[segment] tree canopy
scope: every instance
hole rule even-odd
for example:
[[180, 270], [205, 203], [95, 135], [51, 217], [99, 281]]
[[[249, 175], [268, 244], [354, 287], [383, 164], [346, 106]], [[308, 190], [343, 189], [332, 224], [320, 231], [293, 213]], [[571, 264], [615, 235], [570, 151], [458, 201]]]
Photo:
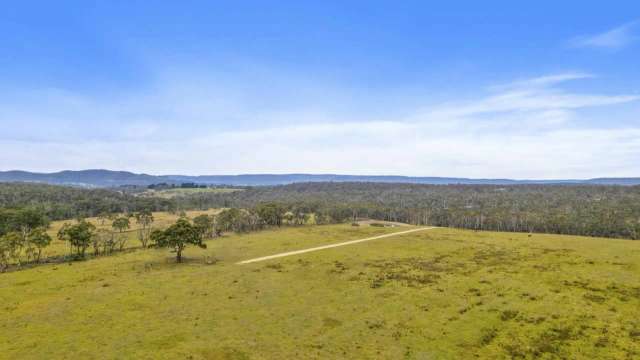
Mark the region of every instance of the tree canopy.
[[72, 252], [79, 258], [84, 258], [85, 256], [86, 249], [90, 246], [92, 238], [95, 234], [95, 226], [83, 220], [76, 224], [64, 224], [62, 228], [59, 230], [57, 235], [59, 239], [69, 242]]
[[201, 231], [197, 227], [192, 224], [185, 218], [181, 218], [175, 223], [164, 230], [154, 230], [151, 234], [152, 241], [159, 247], [171, 248], [176, 254], [176, 259], [178, 263], [182, 262], [182, 251], [189, 245], [195, 245], [201, 248], [206, 248], [206, 244], [203, 243], [203, 239]]

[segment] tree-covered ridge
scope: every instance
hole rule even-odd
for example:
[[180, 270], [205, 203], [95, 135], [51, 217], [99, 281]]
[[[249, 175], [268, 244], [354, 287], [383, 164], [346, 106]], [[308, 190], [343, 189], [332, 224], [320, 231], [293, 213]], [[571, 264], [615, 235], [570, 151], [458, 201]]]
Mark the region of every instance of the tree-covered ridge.
[[30, 207], [41, 209], [52, 220], [68, 219], [79, 217], [91, 217], [107, 213], [135, 212], [140, 210], [167, 211], [174, 209], [174, 204], [171, 200], [152, 197], [138, 197], [113, 190], [99, 189], [89, 189], [52, 185], [29, 183], [0, 183], [0, 208], [7, 208]]
[[365, 182], [388, 183], [428, 184], [467, 184], [480, 185], [484, 184], [503, 185], [528, 184], [567, 184], [640, 185], [640, 178], [607, 178], [575, 179], [536, 180], [497, 178], [475, 178], [381, 175], [308, 174], [299, 173], [283, 174], [252, 174], [230, 175], [201, 175], [197, 176], [181, 175], [153, 175], [101, 169], [91, 169], [75, 171], [68, 170], [51, 173], [36, 173], [24, 171], [0, 171], [0, 182], [15, 182], [20, 181], [64, 185], [86, 186], [91, 187], [147, 186], [160, 183], [178, 184], [183, 183], [194, 183], [202, 185], [259, 186], [270, 186], [309, 182]]

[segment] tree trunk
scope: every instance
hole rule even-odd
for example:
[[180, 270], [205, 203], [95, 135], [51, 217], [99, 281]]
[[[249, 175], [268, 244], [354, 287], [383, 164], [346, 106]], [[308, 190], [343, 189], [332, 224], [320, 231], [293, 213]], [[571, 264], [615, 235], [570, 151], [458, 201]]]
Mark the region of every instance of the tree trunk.
[[181, 252], [182, 254], [182, 248], [178, 247], [177, 250], [176, 255], [177, 253], [176, 258], [178, 263], [181, 263], [182, 261], [182, 257]]

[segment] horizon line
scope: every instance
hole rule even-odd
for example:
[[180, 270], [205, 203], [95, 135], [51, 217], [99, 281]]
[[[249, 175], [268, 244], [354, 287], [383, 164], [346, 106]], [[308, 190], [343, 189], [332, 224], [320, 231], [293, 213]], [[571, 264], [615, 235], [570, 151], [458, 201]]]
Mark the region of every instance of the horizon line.
[[498, 180], [521, 181], [563, 181], [567, 182], [574, 181], [582, 181], [608, 179], [635, 179], [640, 178], [640, 175], [636, 176], [626, 176], [622, 177], [604, 176], [585, 178], [521, 178], [499, 177], [469, 177], [455, 176], [411, 175], [385, 174], [356, 174], [334, 173], [313, 173], [301, 172], [279, 173], [252, 173], [222, 174], [201, 174], [197, 175], [187, 174], [172, 173], [162, 174], [153, 174], [142, 172], [136, 172], [128, 170], [116, 170], [101, 168], [91, 168], [87, 169], [75, 170], [66, 169], [48, 172], [26, 170], [20, 169], [0, 170], [0, 173], [17, 172], [21, 172], [40, 175], [52, 175], [64, 172], [78, 172], [101, 171], [127, 173], [135, 175], [159, 177], [170, 177], [174, 176], [195, 177], [229, 177], [252, 176], [334, 176], [357, 177], [388, 177], [411, 178], [419, 179], [423, 178], [442, 179], [483, 180]]

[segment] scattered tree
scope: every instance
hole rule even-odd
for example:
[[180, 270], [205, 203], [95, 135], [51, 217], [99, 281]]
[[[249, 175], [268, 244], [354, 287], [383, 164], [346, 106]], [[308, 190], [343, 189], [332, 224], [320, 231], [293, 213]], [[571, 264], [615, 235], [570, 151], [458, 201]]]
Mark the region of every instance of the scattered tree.
[[7, 237], [7, 234], [0, 236], [0, 272], [5, 272], [8, 267], [10, 263], [11, 259], [10, 241]]
[[142, 227], [138, 231], [138, 237], [141, 243], [143, 248], [146, 248], [150, 237], [151, 229], [151, 224], [153, 223], [154, 219], [152, 212], [149, 210], [143, 210], [135, 214], [136, 222]]
[[196, 216], [193, 220], [194, 226], [200, 231], [203, 237], [207, 238], [211, 238], [216, 235], [215, 226], [215, 216], [211, 215], [203, 214]]
[[0, 247], [3, 253], [1, 257], [7, 260], [2, 260], [3, 264], [3, 270], [7, 268], [10, 261], [16, 262], [18, 266], [21, 266], [21, 261], [20, 257], [22, 249], [24, 245], [24, 241], [22, 235], [18, 231], [14, 231], [4, 234], [0, 239]]
[[123, 232], [128, 229], [129, 229], [130, 225], [130, 219], [126, 216], [121, 216], [112, 221], [112, 228], [118, 231], [119, 233], [117, 237], [117, 242], [119, 250], [121, 251], [124, 249], [127, 239], [127, 235]]
[[201, 232], [197, 227], [193, 225], [185, 218], [179, 218], [175, 224], [164, 230], [154, 230], [151, 234], [151, 238], [158, 247], [164, 247], [171, 248], [176, 254], [176, 259], [178, 263], [182, 262], [182, 253], [186, 246], [191, 245], [195, 245], [205, 249], [207, 245], [202, 242], [202, 236]]
[[93, 236], [95, 235], [95, 225], [83, 220], [79, 223], [73, 225], [65, 223], [58, 233], [58, 238], [61, 240], [68, 241], [71, 249], [71, 254], [78, 258], [84, 258], [86, 250], [91, 244]]
[[97, 216], [97, 218], [101, 225], [104, 226], [106, 221], [110, 219], [111, 216], [112, 215], [106, 212], [100, 212]]
[[41, 257], [42, 251], [45, 247], [49, 246], [52, 240], [52, 239], [47, 233], [45, 227], [39, 227], [30, 231], [27, 239], [28, 255], [28, 259], [33, 257], [36, 262], [39, 262]]

